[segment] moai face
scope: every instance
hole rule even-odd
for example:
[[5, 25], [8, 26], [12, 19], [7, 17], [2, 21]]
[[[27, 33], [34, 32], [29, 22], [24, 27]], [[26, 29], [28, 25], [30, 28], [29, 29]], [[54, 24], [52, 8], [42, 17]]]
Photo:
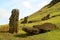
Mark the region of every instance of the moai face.
[[19, 10], [17, 9], [13, 9], [12, 11], [12, 15], [14, 15], [15, 13], [15, 15], [19, 13]]

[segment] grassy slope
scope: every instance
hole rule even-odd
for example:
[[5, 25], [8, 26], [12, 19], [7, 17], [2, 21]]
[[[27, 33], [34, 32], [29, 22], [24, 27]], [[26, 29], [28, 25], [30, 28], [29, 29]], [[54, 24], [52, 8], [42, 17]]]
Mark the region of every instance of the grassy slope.
[[59, 20], [60, 20], [60, 16], [55, 17], [48, 20], [42, 21], [41, 21], [41, 19], [45, 16], [50, 13], [50, 17], [54, 16], [55, 15], [60, 15], [60, 3], [58, 3], [56, 4], [50, 8], [47, 7], [49, 6], [47, 6], [43, 8], [37, 12], [29, 16], [28, 21], [30, 21], [34, 20], [32, 21], [36, 20], [40, 20], [40, 21], [39, 23], [38, 21], [35, 23], [31, 23], [27, 25], [26, 23], [26, 26], [30, 26], [34, 25], [41, 24], [41, 22], [45, 23], [43, 22], [49, 22], [47, 21], [51, 22], [49, 21], [54, 22], [55, 22], [56, 19], [57, 23], [60, 23]]
[[[38, 25], [48, 22], [53, 23], [57, 25], [57, 28], [58, 26], [60, 30], [60, 21], [59, 23], [60, 19], [60, 16], [55, 17], [44, 21], [41, 21], [41, 17], [42, 18], [48, 14], [49, 13], [50, 13], [50, 17], [54, 16], [55, 15], [60, 15], [60, 2], [56, 4], [50, 8], [47, 7], [49, 6], [47, 6], [43, 8], [37, 12], [29, 16], [28, 21], [36, 20], [40, 20], [40, 22], [33, 23], [27, 24], [24, 25], [29, 26], [37, 25], [40, 24]], [[60, 38], [59, 34], [60, 36], [60, 31], [56, 30], [54, 31], [52, 31], [47, 33], [41, 34], [34, 36], [33, 36], [29, 39], [37, 40], [41, 40], [39, 39], [44, 40], [60, 40], [59, 36]]]
[[[21, 29], [22, 26], [29, 26], [38, 25], [39, 23], [39, 25], [44, 23], [49, 22], [56, 24], [58, 28], [59, 27], [60, 29], [60, 16], [55, 17], [44, 21], [41, 21], [41, 17], [42, 18], [48, 14], [49, 13], [50, 13], [50, 17], [54, 15], [59, 15], [60, 13], [60, 3], [58, 3], [56, 4], [50, 8], [47, 7], [49, 6], [47, 6], [43, 8], [37, 12], [29, 16], [28, 21], [36, 20], [40, 20], [40, 22], [33, 23], [29, 23], [28, 25], [28, 23], [23, 25], [24, 24], [20, 24], [19, 22], [19, 26], [20, 25], [18, 34], [22, 33], [23, 35], [24, 33]], [[60, 40], [60, 31], [59, 30], [55, 30], [50, 32], [45, 33], [32, 36], [28, 36], [24, 35], [26, 36], [20, 35], [17, 37], [14, 36], [13, 38], [13, 35], [11, 39], [10, 37], [12, 36], [8, 36], [11, 34], [5, 34], [8, 35], [5, 39], [4, 34], [2, 34], [4, 35], [0, 34], [0, 39], [2, 40], [6, 40], [4, 39], [8, 40], [12, 39], [10, 40]], [[4, 25], [4, 27], [5, 27], [5, 26]], [[19, 38], [18, 39], [18, 37], [19, 37]]]
[[36, 20], [37, 19], [38, 20], [42, 18], [40, 17], [42, 17], [48, 14], [48, 13], [52, 14], [56, 14], [55, 15], [60, 13], [59, 10], [60, 12], [60, 3], [58, 3], [56, 4], [50, 8], [48, 8], [48, 6], [43, 8], [34, 14], [29, 17], [29, 20]]

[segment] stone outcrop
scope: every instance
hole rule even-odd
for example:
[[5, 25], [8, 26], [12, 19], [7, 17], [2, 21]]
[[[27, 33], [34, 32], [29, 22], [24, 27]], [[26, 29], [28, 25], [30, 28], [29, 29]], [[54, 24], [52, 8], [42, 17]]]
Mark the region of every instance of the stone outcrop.
[[21, 29], [29, 34], [38, 34], [39, 32], [39, 30], [35, 28], [29, 27], [24, 27]]
[[28, 22], [28, 16], [26, 17], [24, 17], [24, 20], [20, 23], [24, 24]]
[[53, 30], [57, 29], [57, 25], [50, 23], [45, 23], [41, 25], [34, 25], [33, 28], [35, 28], [39, 29], [40, 33], [41, 33]]
[[35, 25], [32, 27], [23, 27], [22, 30], [30, 34], [36, 34], [48, 32], [53, 30], [57, 29], [57, 25], [50, 23], [45, 23], [41, 25]]

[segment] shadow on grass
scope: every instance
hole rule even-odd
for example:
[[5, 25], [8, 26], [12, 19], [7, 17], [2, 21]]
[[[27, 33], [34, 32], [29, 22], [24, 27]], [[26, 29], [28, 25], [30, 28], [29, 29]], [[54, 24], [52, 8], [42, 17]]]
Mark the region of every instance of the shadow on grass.
[[8, 31], [0, 31], [0, 33], [8, 33]]
[[33, 34], [24, 33], [26, 34], [21, 34], [13, 35], [16, 37], [25, 38], [31, 36], [38, 35], [39, 34], [43, 34], [47, 32], [41, 32], [43, 33]]
[[17, 37], [24, 38], [30, 36], [34, 36], [31, 34], [19, 34], [14, 36]]

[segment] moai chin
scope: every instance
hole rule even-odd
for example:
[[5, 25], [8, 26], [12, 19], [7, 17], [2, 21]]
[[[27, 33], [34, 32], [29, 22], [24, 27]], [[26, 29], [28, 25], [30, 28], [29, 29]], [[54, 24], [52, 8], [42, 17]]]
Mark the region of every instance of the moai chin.
[[17, 34], [18, 24], [19, 14], [19, 10], [17, 9], [13, 9], [11, 13], [12, 13], [9, 19], [9, 33], [13, 33], [16, 32]]

